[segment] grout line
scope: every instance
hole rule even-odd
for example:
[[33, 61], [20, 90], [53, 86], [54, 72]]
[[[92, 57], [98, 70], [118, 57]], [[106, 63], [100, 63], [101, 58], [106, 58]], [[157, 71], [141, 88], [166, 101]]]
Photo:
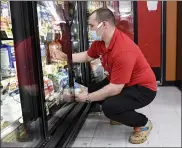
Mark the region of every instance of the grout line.
[[96, 126], [94, 132], [90, 145], [90, 148], [92, 143], [97, 130], [98, 126], [100, 122], [101, 115], [99, 115], [99, 121], [98, 121]]

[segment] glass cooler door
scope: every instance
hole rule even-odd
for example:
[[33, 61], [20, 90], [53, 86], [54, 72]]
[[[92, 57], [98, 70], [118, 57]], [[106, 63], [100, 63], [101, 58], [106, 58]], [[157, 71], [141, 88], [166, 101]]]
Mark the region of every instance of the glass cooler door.
[[[89, 14], [90, 14], [95, 10], [99, 8], [104, 7], [104, 1], [86, 1], [88, 2], [83, 2], [83, 22], [88, 22], [86, 23], [84, 25], [84, 29], [85, 29], [84, 33], [84, 37], [88, 40], [85, 40], [84, 44], [85, 44], [84, 50], [88, 50], [88, 49], [91, 45], [94, 40], [95, 39], [92, 39], [89, 33], [89, 28], [88, 23]], [[104, 70], [100, 61], [100, 59], [96, 59], [92, 61], [91, 61], [89, 66], [88, 66], [91, 70], [92, 71], [87, 70], [87, 73], [91, 73], [90, 79], [91, 79], [89, 83], [95, 83], [99, 81], [100, 81], [105, 78], [104, 71]]]
[[[43, 1], [37, 3], [37, 9], [38, 23], [39, 29], [38, 31], [40, 43], [42, 69], [43, 73], [44, 94], [45, 98], [46, 112], [47, 116], [48, 128], [49, 133], [51, 133], [56, 129], [57, 125], [61, 123], [63, 118], [67, 115], [70, 110], [77, 104], [74, 99], [74, 94], [79, 93], [85, 89], [80, 83], [82, 83], [82, 79], [81, 66], [80, 64], [72, 64], [72, 52], [80, 52], [80, 40], [79, 36], [78, 13], [78, 6], [77, 2], [59, 1], [58, 2], [54, 1]], [[67, 55], [69, 61], [64, 61], [58, 60], [53, 58], [53, 54], [55, 50], [59, 50]], [[77, 81], [78, 83], [74, 82]]]
[[[35, 76], [33, 57], [33, 52], [31, 46], [30, 48], [29, 39], [23, 38], [22, 33], [23, 27], [23, 23], [14, 16], [15, 10], [10, 9], [10, 1], [1, 1], [1, 38], [0, 52], [1, 66], [0, 73], [1, 77], [0, 81], [1, 101], [0, 99], [1, 107], [1, 147], [32, 147], [36, 146], [42, 142], [43, 138], [43, 131], [42, 120], [39, 108], [41, 108], [39, 101], [39, 93]], [[18, 17], [20, 9], [15, 11]], [[17, 38], [17, 31], [19, 36]]]
[[133, 12], [134, 6], [134, 2], [130, 1], [106, 1], [106, 4], [107, 8], [108, 8], [114, 13], [116, 21], [116, 27], [127, 35], [133, 40], [134, 40], [134, 10]]

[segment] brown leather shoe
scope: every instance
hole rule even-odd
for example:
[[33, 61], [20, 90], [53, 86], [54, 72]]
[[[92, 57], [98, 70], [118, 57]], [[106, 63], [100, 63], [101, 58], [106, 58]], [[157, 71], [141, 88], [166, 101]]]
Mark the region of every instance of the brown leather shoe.
[[122, 125], [122, 123], [112, 120], [110, 120], [110, 125]]

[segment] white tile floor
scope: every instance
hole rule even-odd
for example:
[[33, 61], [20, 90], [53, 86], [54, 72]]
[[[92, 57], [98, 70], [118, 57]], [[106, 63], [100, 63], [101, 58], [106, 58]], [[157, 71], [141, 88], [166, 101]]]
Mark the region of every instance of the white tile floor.
[[131, 144], [127, 141], [132, 131], [132, 128], [123, 125], [111, 126], [108, 119], [102, 114], [100, 115], [89, 115], [72, 147], [181, 147], [181, 92], [177, 88], [173, 87], [160, 87], [157, 95], [154, 101], [148, 106], [138, 110], [138, 111], [143, 113], [149, 117], [152, 121], [154, 126], [146, 142], [142, 144], [137, 145]]

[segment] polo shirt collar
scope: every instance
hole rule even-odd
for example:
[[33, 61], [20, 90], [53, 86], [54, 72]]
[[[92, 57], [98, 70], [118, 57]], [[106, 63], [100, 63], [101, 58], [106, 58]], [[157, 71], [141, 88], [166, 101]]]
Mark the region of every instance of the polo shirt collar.
[[104, 45], [104, 49], [105, 49], [104, 52], [112, 51], [114, 45], [116, 41], [117, 37], [119, 33], [119, 31], [116, 27], [112, 38], [109, 44], [108, 48], [105, 48], [105, 44]]

